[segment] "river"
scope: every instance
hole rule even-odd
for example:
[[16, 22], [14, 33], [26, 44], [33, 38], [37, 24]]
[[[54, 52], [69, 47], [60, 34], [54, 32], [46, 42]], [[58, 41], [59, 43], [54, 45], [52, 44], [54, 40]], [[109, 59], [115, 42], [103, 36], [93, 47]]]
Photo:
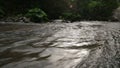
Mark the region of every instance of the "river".
[[80, 21], [82, 22], [66, 23], [52, 23], [32, 24], [28, 23], [28, 24], [21, 23], [17, 24], [13, 23], [4, 23], [0, 24], [0, 68], [119, 68], [120, 66], [120, 23], [114, 22], [110, 22], [92, 21]]

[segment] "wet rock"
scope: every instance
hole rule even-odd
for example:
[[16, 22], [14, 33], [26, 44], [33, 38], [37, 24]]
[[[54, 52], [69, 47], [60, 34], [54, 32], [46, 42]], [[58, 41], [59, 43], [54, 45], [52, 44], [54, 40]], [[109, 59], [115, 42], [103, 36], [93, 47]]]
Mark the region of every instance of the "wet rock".
[[120, 7], [118, 7], [114, 12], [113, 16], [114, 20], [116, 20], [120, 21]]

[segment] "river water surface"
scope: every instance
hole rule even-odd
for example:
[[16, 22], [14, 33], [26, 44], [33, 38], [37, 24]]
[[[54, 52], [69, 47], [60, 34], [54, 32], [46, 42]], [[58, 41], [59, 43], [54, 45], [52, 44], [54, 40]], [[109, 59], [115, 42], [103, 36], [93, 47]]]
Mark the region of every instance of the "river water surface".
[[[120, 62], [120, 24], [118, 23], [92, 21], [88, 22], [84, 22], [64, 23], [56, 23], [36, 24], [9, 24], [11, 23], [5, 24], [0, 24], [0, 68], [119, 68]], [[112, 58], [116, 59], [117, 58], [119, 59], [117, 60], [113, 60]], [[107, 60], [103, 59], [106, 58], [107, 58]]]

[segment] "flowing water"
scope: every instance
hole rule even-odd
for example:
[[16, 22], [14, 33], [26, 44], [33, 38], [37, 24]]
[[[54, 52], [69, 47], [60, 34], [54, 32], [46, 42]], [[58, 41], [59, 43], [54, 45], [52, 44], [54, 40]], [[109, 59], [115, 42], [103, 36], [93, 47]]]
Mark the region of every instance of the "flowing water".
[[55, 23], [35, 24], [9, 24], [11, 23], [5, 24], [0, 24], [0, 68], [119, 68], [120, 66], [120, 23], [103, 22], [93, 21], [85, 22], [84, 20], [84, 22], [64, 23]]

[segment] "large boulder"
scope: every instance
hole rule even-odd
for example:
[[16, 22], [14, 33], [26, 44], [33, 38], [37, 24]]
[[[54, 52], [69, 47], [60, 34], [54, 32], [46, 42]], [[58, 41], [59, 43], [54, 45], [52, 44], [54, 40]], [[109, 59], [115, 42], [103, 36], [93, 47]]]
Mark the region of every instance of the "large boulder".
[[115, 19], [119, 21], [120, 21], [120, 7], [119, 7], [114, 11], [113, 18]]

